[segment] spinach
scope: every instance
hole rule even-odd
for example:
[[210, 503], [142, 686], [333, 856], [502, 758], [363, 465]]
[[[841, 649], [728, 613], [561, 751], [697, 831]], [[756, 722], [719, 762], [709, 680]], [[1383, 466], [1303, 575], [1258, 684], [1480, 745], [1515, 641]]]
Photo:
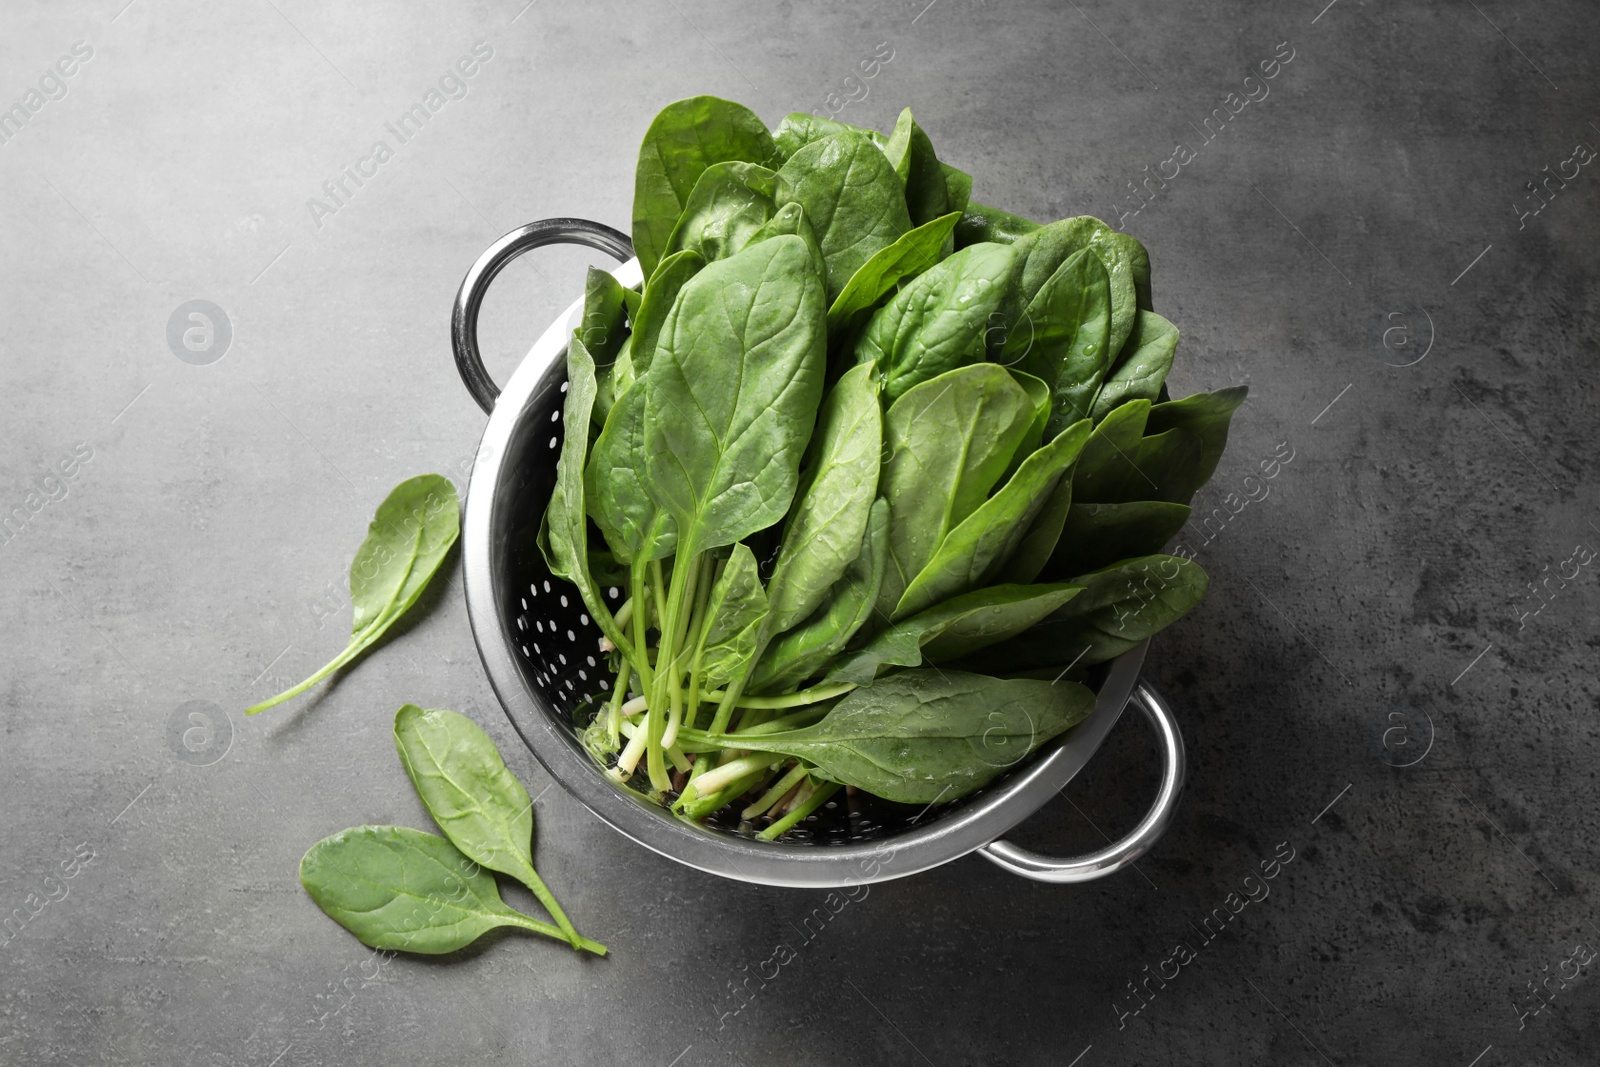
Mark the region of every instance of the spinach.
[[748, 687], [754, 694], [786, 690], [816, 673], [843, 650], [873, 612], [887, 560], [889, 517], [888, 502], [880, 498], [873, 503], [865, 532], [856, 555], [840, 580], [833, 585], [816, 612], [799, 626], [789, 630], [769, 645], [752, 674]]
[[598, 366], [608, 366], [617, 358], [619, 350], [627, 335], [625, 326], [626, 290], [610, 272], [590, 266], [587, 273], [581, 324], [577, 334]]
[[914, 387], [891, 405], [885, 416], [884, 438], [887, 451], [881, 474], [881, 491], [891, 507], [890, 559], [879, 594], [878, 610], [888, 619], [909, 584], [929, 561], [946, 534], [979, 507], [1003, 473], [1034, 420], [1037, 408], [1026, 390], [1001, 366], [984, 363], [957, 369]]
[[843, 123], [808, 113], [791, 113], [784, 118], [773, 133], [773, 139], [780, 158], [786, 161], [802, 148], [825, 137], [850, 134], [865, 137], [881, 148], [886, 142], [886, 138], [876, 131]]
[[1172, 364], [1179, 337], [1179, 331], [1162, 316], [1141, 309], [1136, 316], [1135, 327], [1116, 366], [1106, 375], [1089, 413], [1094, 418], [1102, 418], [1127, 400], [1142, 399], [1155, 402]]
[[828, 312], [828, 329], [830, 336], [839, 335], [898, 286], [937, 264], [960, 216], [959, 212], [952, 212], [916, 227], [898, 238], [895, 242], [877, 252], [855, 272], [834, 300]]
[[1040, 224], [995, 208], [969, 201], [965, 207], [963, 217], [955, 230], [955, 247], [959, 249], [980, 243], [992, 242], [1010, 245], [1015, 243], [1026, 235], [1040, 228]]
[[949, 213], [952, 207], [945, 175], [928, 136], [915, 121], [910, 108], [905, 108], [901, 113], [894, 128], [882, 150], [904, 186], [907, 205], [913, 225], [921, 225]]
[[1064, 577], [1099, 569], [1129, 557], [1159, 553], [1187, 522], [1191, 513], [1190, 506], [1153, 500], [1143, 500], [1120, 503], [1072, 503], [1060, 533], [1059, 546], [1051, 557], [1045, 574]]
[[1105, 268], [1091, 250], [1085, 249], [1069, 256], [1039, 287], [1015, 324], [1007, 333], [997, 359], [1003, 363], [1039, 376], [1049, 383], [1052, 401], [1047, 433], [1055, 433], [1089, 415], [1112, 358], [1110, 351], [1111, 296]]
[[352, 632], [344, 651], [301, 683], [245, 710], [251, 716], [299, 695], [350, 662], [374, 645], [419, 598], [460, 533], [459, 505], [453, 485], [440, 475], [429, 474], [413, 477], [397, 485], [381, 503], [350, 565], [349, 585], [353, 611]]
[[952, 658], [1006, 639], [1045, 618], [1079, 592], [1077, 585], [1064, 584], [996, 585], [959, 595], [893, 624], [833, 666], [825, 676], [824, 683], [871, 684], [884, 667], [919, 665], [927, 652], [930, 658]]
[[983, 359], [988, 325], [1011, 284], [1015, 259], [1010, 247], [983, 243], [958, 252], [919, 275], [870, 317], [855, 346], [855, 361], [875, 363], [883, 374], [885, 398], [893, 402], [912, 388], [950, 370]]
[[692, 561], [701, 551], [731, 544], [780, 520], [789, 508], [797, 484], [799, 459], [814, 422], [821, 391], [825, 347], [823, 294], [803, 239], [780, 235], [706, 266], [684, 286], [666, 319], [645, 385], [644, 446], [649, 493], [677, 522], [679, 556]]
[[471, 862], [521, 880], [548, 911], [575, 949], [583, 940], [533, 867], [531, 851], [533, 824], [532, 802], [526, 789], [506, 767], [492, 739], [469, 718], [453, 711], [425, 710], [408, 703], [396, 715], [393, 732], [398, 755], [422, 802], [450, 842]]
[[667, 254], [687, 249], [695, 250], [707, 261], [724, 258], [742, 249], [775, 214], [776, 172], [758, 164], [739, 162], [725, 162], [711, 165], [701, 174], [689, 196], [666, 247]]
[[1084, 419], [1056, 437], [1050, 444], [1032, 453], [1013, 476], [944, 538], [926, 566], [907, 587], [893, 613], [893, 618], [904, 618], [948, 598], [990, 582], [1007, 563], [1076, 460], [1090, 432], [1090, 422]]
[[739, 747], [803, 759], [816, 766], [813, 775], [856, 787], [898, 803], [929, 804], [958, 798], [976, 790], [1044, 744], [1085, 718], [1094, 706], [1094, 693], [1077, 683], [994, 678], [952, 671], [906, 670], [847, 696], [814, 726], [736, 739]]
[[757, 562], [749, 547], [741, 543], [735, 546], [711, 592], [702, 616], [706, 620], [698, 666], [704, 686], [721, 686], [743, 675], [759, 651], [758, 640], [769, 611], [768, 597], [761, 584]]
[[663, 260], [644, 288], [630, 339], [630, 358], [633, 375], [642, 376], [650, 367], [663, 325], [682, 288], [705, 264], [705, 258], [692, 248], [671, 254]]
[[1191, 560], [1164, 554], [1129, 559], [1071, 580], [1084, 591], [1027, 632], [984, 651], [983, 669], [1007, 673], [1054, 665], [1068, 659], [1083, 667], [1112, 659], [1179, 619], [1201, 601], [1209, 581], [1203, 570]]
[[810, 467], [790, 515], [773, 573], [770, 592], [772, 603], [771, 633], [782, 633], [815, 611], [859, 551], [877, 491], [883, 436], [879, 389], [869, 366], [857, 366], [842, 376], [823, 402], [812, 439]]
[[815, 232], [825, 259], [828, 300], [835, 298], [855, 272], [873, 256], [912, 228], [900, 182], [883, 153], [866, 137], [845, 133], [821, 138], [797, 150], [778, 171], [777, 201], [801, 203]]
[[[1085, 444], [1073, 476], [1073, 494], [1075, 500], [1089, 503], [1118, 502], [1129, 499], [1149, 498], [1158, 487], [1154, 481], [1141, 473], [1136, 465], [1151, 404], [1146, 400], [1134, 400], [1121, 405], [1100, 421]], [[1125, 487], [1137, 479], [1142, 488], [1136, 496], [1122, 495], [1133, 491]]]
[[644, 439], [646, 385], [636, 382], [619, 398], [594, 445], [584, 475], [587, 507], [617, 560], [622, 563], [647, 562], [670, 555], [676, 546], [676, 528], [672, 519], [650, 495], [646, 486]]
[[815, 269], [819, 276], [826, 270], [822, 251], [802, 206], [793, 201], [779, 207], [773, 217], [749, 238], [748, 245], [776, 236], [789, 235], [799, 236], [805, 241]]
[[1237, 386], [1154, 405], [1150, 408], [1138, 461], [1140, 466], [1160, 486], [1153, 498], [1178, 503], [1188, 503], [1196, 491], [1210, 479], [1225, 448], [1232, 415], [1247, 396], [1247, 387]]
[[764, 164], [777, 161], [777, 150], [766, 127], [756, 115], [744, 106], [710, 96], [698, 96], [670, 104], [659, 113], [646, 133], [640, 149], [636, 171], [632, 237], [634, 248], [646, 279], [652, 275], [663, 256], [678, 219], [701, 174], [713, 164], [730, 161]]
[[[1136, 256], [1131, 246], [1099, 219], [1081, 216], [1055, 222], [1022, 235], [1015, 242], [1021, 265], [1017, 296], [1024, 307], [1067, 258], [1080, 251], [1090, 250], [1100, 259], [1106, 271], [1110, 293], [1111, 322], [1109, 332], [1107, 361], [1115, 357], [1131, 332], [1138, 308], [1135, 275]], [[1148, 258], [1142, 261], [1147, 272]]]
[[[300, 861], [300, 882], [321, 909], [371, 948], [437, 955], [463, 948], [491, 929], [514, 926], [566, 942], [567, 936], [558, 927], [527, 917], [503, 904], [494, 877], [439, 836], [403, 827], [363, 826], [342, 831], [316, 843]], [[582, 938], [578, 947], [603, 955], [605, 947]]]

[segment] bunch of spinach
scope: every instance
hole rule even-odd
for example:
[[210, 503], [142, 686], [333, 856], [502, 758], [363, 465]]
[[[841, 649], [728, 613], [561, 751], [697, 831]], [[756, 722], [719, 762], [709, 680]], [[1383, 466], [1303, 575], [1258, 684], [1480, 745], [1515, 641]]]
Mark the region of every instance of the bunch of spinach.
[[[972, 178], [942, 161], [908, 109], [887, 135], [797, 113], [771, 131], [744, 106], [699, 96], [665, 107], [644, 136], [637, 170], [632, 235], [646, 281], [634, 292], [591, 270], [582, 327], [569, 344], [564, 446], [540, 541], [552, 570], [575, 584], [604, 633], [617, 680], [584, 737], [594, 756], [622, 782], [643, 771], [649, 793], [693, 819], [735, 803], [773, 839], [850, 786], [901, 803], [930, 804], [972, 792], [1081, 719], [1093, 706], [1082, 668], [1111, 658], [1188, 612], [1205, 592], [1205, 575], [1191, 560], [1159, 555], [1218, 462], [1242, 388], [1169, 401], [1163, 392], [1179, 332], [1152, 307], [1149, 257], [1140, 242], [1086, 216], [1041, 225], [971, 201]], [[614, 563], [626, 569], [628, 598], [615, 615], [597, 593], [596, 571]]]
[[[492, 740], [471, 719], [450, 710], [425, 710], [408, 703], [397, 712], [393, 733], [400, 758], [424, 805], [445, 837], [399, 826], [359, 826], [318, 841], [301, 859], [301, 884], [323, 910], [371, 948], [437, 954], [461, 949], [492, 928], [516, 927], [565, 941], [575, 949], [605, 955], [605, 946], [579, 935], [531, 864], [532, 803], [525, 788], [505, 766]], [[528, 917], [504, 904], [492, 871], [512, 876], [527, 886], [555, 920], [555, 925]]]

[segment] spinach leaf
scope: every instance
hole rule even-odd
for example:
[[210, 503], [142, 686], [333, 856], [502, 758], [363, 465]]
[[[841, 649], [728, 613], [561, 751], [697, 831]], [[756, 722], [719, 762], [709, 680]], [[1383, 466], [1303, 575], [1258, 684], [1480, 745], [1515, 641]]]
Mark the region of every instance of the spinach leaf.
[[577, 333], [598, 366], [609, 366], [616, 358], [627, 333], [624, 321], [626, 291], [610, 272], [590, 266], [586, 279], [582, 321]]
[[739, 162], [725, 162], [712, 165], [701, 174], [689, 196], [666, 247], [667, 254], [687, 249], [699, 252], [706, 261], [724, 258], [742, 249], [755, 233], [771, 219], [775, 212], [776, 172], [758, 164]]
[[[1015, 321], [1018, 309], [1027, 306], [1045, 283], [1070, 256], [1085, 249], [1092, 250], [1105, 268], [1109, 285], [1111, 318], [1107, 352], [1104, 358], [1108, 365], [1121, 350], [1133, 327], [1134, 319], [1139, 308], [1134, 272], [1135, 256], [1132, 247], [1102, 221], [1088, 215], [1057, 221], [1022, 235], [1014, 242], [1019, 258], [1019, 280], [1013, 303], [1007, 306], [1008, 321]], [[1147, 271], [1148, 258], [1143, 261]], [[1072, 420], [1083, 416], [1074, 414]]]
[[789, 630], [770, 644], [760, 660], [747, 688], [753, 693], [784, 692], [822, 669], [835, 656], [839, 654], [872, 614], [887, 561], [889, 505], [881, 498], [874, 502], [858, 553], [824, 599], [821, 607], [799, 627]]
[[1015, 259], [1010, 247], [985, 243], [961, 250], [918, 276], [871, 316], [855, 345], [855, 361], [876, 363], [883, 377], [886, 397], [891, 403], [912, 388], [950, 370], [982, 359], [991, 316], [999, 307], [1011, 281]]
[[969, 199], [965, 206], [963, 218], [958, 224], [955, 233], [955, 246], [958, 250], [975, 244], [991, 242], [1009, 245], [1015, 243], [1024, 236], [1040, 228], [1040, 224], [1006, 212], [974, 202]]
[[711, 263], [685, 284], [665, 322], [645, 385], [644, 445], [649, 494], [677, 521], [679, 558], [691, 562], [701, 551], [731, 544], [780, 520], [789, 509], [798, 481], [798, 466], [816, 416], [826, 355], [823, 289], [802, 238], [785, 235], [762, 241], [731, 257]]
[[879, 388], [868, 365], [859, 365], [844, 374], [824, 399], [812, 439], [808, 472], [789, 517], [770, 585], [772, 612], [770, 633], [781, 633], [813, 613], [859, 551], [877, 491], [883, 440]]
[[632, 645], [624, 636], [595, 584], [589, 565], [584, 469], [588, 445], [588, 433], [597, 387], [594, 364], [581, 340], [575, 336], [569, 344], [567, 353], [568, 387], [563, 409], [563, 446], [557, 462], [556, 481], [545, 517], [548, 551], [545, 555], [554, 573], [574, 583], [597, 625], [615, 647], [631, 657]]
[[786, 161], [802, 148], [825, 137], [852, 134], [865, 137], [881, 148], [886, 140], [879, 131], [855, 126], [807, 113], [796, 113], [786, 115], [772, 135], [779, 157]]
[[505, 765], [493, 741], [473, 720], [450, 710], [425, 710], [408, 703], [396, 715], [393, 732], [398, 755], [422, 802], [451, 843], [471, 862], [521, 880], [547, 909], [574, 948], [580, 948], [582, 939], [533, 867], [531, 851], [533, 824], [532, 802], [525, 788]]
[[921, 225], [950, 212], [952, 207], [945, 175], [928, 136], [915, 121], [910, 108], [905, 108], [901, 113], [894, 128], [882, 150], [904, 186], [907, 206], [913, 225]]
[[1128, 400], [1143, 399], [1155, 402], [1171, 366], [1180, 333], [1168, 320], [1152, 312], [1140, 310], [1136, 316], [1135, 327], [1124, 348], [1119, 361], [1104, 379], [1089, 414], [1095, 418], [1102, 418]]
[[869, 139], [853, 134], [839, 134], [820, 139], [797, 150], [778, 171], [777, 202], [800, 202], [815, 232], [826, 263], [827, 296], [830, 301], [838, 295], [852, 275], [874, 255], [911, 229], [902, 185], [882, 153]]
[[951, 212], [911, 230], [872, 256], [851, 277], [832, 304], [828, 313], [828, 329], [831, 337], [841, 333], [898, 286], [937, 264], [960, 216], [959, 212]]
[[1179, 400], [1154, 405], [1150, 408], [1138, 460], [1140, 471], [1159, 484], [1158, 492], [1144, 495], [1176, 503], [1187, 503], [1198, 489], [1209, 480], [1225, 448], [1232, 415], [1247, 396], [1247, 387], [1236, 386], [1209, 393], [1197, 393]]
[[587, 508], [620, 563], [646, 562], [670, 555], [676, 546], [676, 528], [671, 516], [664, 511], [646, 489], [644, 433], [647, 386], [638, 381], [620, 396], [596, 441], [584, 474]]
[[[959, 214], [964, 213], [969, 203], [972, 186], [972, 179], [971, 175], [946, 163], [941, 163], [950, 209]], [[954, 245], [952, 232], [952, 250]]]
[[[466, 946], [490, 930], [510, 925], [565, 941], [567, 936], [556, 926], [529, 918], [503, 904], [493, 876], [466, 857], [442, 837], [403, 827], [365, 826], [344, 830], [313, 845], [300, 861], [300, 883], [321, 909], [371, 948], [440, 955]], [[606, 947], [582, 938], [579, 947], [603, 956]]]
[[928, 562], [947, 533], [974, 512], [1003, 474], [1034, 420], [1037, 408], [1025, 389], [1005, 369], [994, 364], [982, 363], [956, 369], [915, 387], [890, 406], [885, 416], [884, 438], [887, 450], [881, 473], [881, 493], [891, 504], [890, 561], [879, 593], [878, 610], [888, 619], [911, 581]]
[[639, 310], [634, 320], [630, 344], [630, 360], [634, 377], [642, 377], [650, 367], [663, 325], [683, 286], [705, 266], [705, 258], [691, 248], [666, 256], [646, 284], [642, 296]]
[[1014, 476], [958, 525], [943, 539], [929, 562], [908, 586], [893, 613], [893, 619], [905, 618], [946, 599], [989, 583], [1009, 560], [1074, 463], [1090, 433], [1090, 422], [1084, 419], [1058, 435], [1049, 444], [1028, 456]]
[[442, 476], [430, 474], [410, 478], [396, 486], [381, 503], [350, 566], [349, 585], [353, 611], [352, 633], [343, 652], [300, 684], [246, 709], [246, 714], [256, 714], [298, 695], [349, 663], [374, 644], [417, 601], [457, 539], [460, 529], [459, 505], [454, 486]]
[[1072, 663], [1083, 666], [1109, 661], [1181, 618], [1202, 599], [1209, 581], [1201, 566], [1181, 557], [1154, 555], [1130, 559], [1073, 579], [1084, 591], [1029, 631], [984, 651], [982, 661], [986, 669], [1009, 672]]
[[744, 674], [758, 650], [758, 640], [769, 611], [768, 597], [761, 584], [757, 562], [749, 547], [742, 543], [735, 546], [711, 592], [704, 614], [706, 620], [700, 664], [703, 684], [709, 687], [720, 686]]
[[815, 765], [814, 775], [858, 788], [897, 803], [928, 804], [955, 799], [981, 787], [1084, 718], [1093, 709], [1095, 694], [1076, 682], [1053, 683], [1023, 679], [1002, 679], [954, 671], [910, 670], [848, 694], [816, 725], [739, 739], [739, 746], [803, 759]]
[[[1073, 476], [1073, 496], [1076, 501], [1088, 503], [1117, 502], [1130, 499], [1147, 499], [1153, 497], [1159, 488], [1153, 479], [1141, 474], [1137, 465], [1144, 431], [1150, 409], [1148, 400], [1132, 400], [1118, 407], [1098, 423], [1084, 447]], [[1135, 484], [1142, 488], [1136, 493], [1130, 488]]]
[[1051, 386], [1052, 406], [1046, 432], [1052, 435], [1088, 415], [1112, 358], [1110, 352], [1111, 295], [1105, 269], [1091, 250], [1086, 249], [1069, 256], [1040, 286], [1010, 331], [996, 359], [1003, 363], [1039, 376]]
[[804, 240], [811, 255], [814, 268], [820, 277], [826, 267], [820, 246], [801, 205], [792, 201], [779, 207], [773, 217], [749, 238], [747, 246], [775, 236], [796, 235]]
[[920, 665], [924, 657], [951, 658], [1006, 639], [1027, 629], [1070, 600], [1080, 589], [1072, 584], [996, 585], [959, 595], [893, 624], [828, 670], [825, 683], [845, 682], [868, 686], [885, 667]]
[[1050, 558], [1046, 574], [1064, 577], [1099, 569], [1126, 558], [1159, 553], [1188, 521], [1192, 509], [1187, 505], [1147, 500], [1121, 503], [1073, 503], [1067, 513], [1056, 550]]
[[711, 96], [699, 96], [671, 103], [655, 117], [642, 142], [636, 171], [632, 237], [644, 277], [650, 278], [662, 258], [674, 228], [695, 185], [706, 168], [728, 160], [764, 164], [776, 161], [777, 151], [764, 124], [753, 112], [741, 105]]

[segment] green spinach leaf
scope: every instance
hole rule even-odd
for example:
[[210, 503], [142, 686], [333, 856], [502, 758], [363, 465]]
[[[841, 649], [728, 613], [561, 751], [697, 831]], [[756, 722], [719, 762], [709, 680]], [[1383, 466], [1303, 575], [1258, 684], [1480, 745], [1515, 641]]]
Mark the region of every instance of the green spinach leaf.
[[655, 117], [641, 144], [636, 173], [633, 213], [633, 243], [644, 277], [650, 278], [662, 258], [680, 214], [703, 171], [714, 164], [729, 161], [765, 164], [776, 162], [777, 151], [767, 128], [753, 112], [741, 105], [711, 96], [699, 96], [671, 103]]
[[1193, 394], [1182, 399], [1154, 405], [1149, 410], [1138, 460], [1140, 470], [1160, 485], [1157, 492], [1145, 495], [1176, 503], [1188, 503], [1196, 491], [1210, 479], [1225, 449], [1232, 415], [1247, 396], [1247, 387], [1236, 386], [1209, 393]]
[[676, 546], [676, 527], [671, 516], [659, 506], [646, 487], [644, 433], [647, 385], [637, 382], [620, 396], [595, 444], [584, 475], [588, 510], [620, 563], [646, 562], [670, 555]]
[[689, 196], [666, 247], [667, 254], [689, 249], [696, 250], [707, 262], [729, 256], [743, 248], [775, 214], [776, 172], [758, 164], [739, 162], [725, 162], [712, 165], [701, 174]]
[[997, 357], [1000, 362], [1042, 377], [1051, 387], [1052, 406], [1046, 432], [1053, 434], [1088, 416], [1110, 363], [1111, 294], [1105, 269], [1091, 250], [1086, 249], [1069, 256], [1041, 285], [1009, 332]]
[[905, 108], [901, 113], [894, 128], [882, 150], [904, 186], [907, 206], [913, 225], [921, 225], [946, 214], [952, 210], [946, 177], [928, 136], [915, 121], [910, 108]]
[[662, 327], [682, 288], [705, 266], [706, 260], [695, 250], [687, 249], [668, 256], [663, 260], [644, 288], [638, 313], [635, 317], [630, 342], [630, 362], [634, 378], [642, 377], [650, 367]]
[[925, 804], [951, 800], [975, 791], [1087, 716], [1094, 706], [1095, 694], [1078, 683], [996, 678], [954, 671], [908, 670], [846, 695], [821, 721], [812, 726], [738, 739], [741, 747], [804, 759], [816, 766], [815, 775], [859, 788], [896, 803]]
[[1154, 480], [1140, 471], [1138, 464], [1143, 435], [1150, 409], [1150, 401], [1134, 400], [1119, 406], [1099, 422], [1084, 447], [1073, 476], [1073, 495], [1075, 500], [1086, 503], [1120, 502], [1131, 499], [1148, 499], [1154, 497], [1159, 488]]
[[777, 202], [800, 202], [817, 237], [826, 265], [827, 298], [831, 301], [870, 258], [912, 228], [904, 197], [904, 190], [885, 156], [869, 139], [853, 134], [840, 134], [822, 138], [797, 150], [778, 171]]
[[782, 519], [794, 498], [800, 459], [811, 432], [821, 394], [826, 348], [823, 289], [802, 238], [784, 235], [762, 241], [729, 258], [709, 264], [684, 286], [667, 317], [645, 384], [644, 444], [649, 492], [677, 522], [679, 559], [693, 560], [698, 553], [735, 542]]
[[353, 613], [352, 634], [343, 652], [300, 684], [246, 709], [246, 714], [256, 714], [299, 695], [350, 662], [374, 644], [417, 601], [457, 539], [460, 529], [459, 504], [453, 484], [441, 476], [429, 473], [406, 480], [394, 488], [378, 508], [367, 534], [350, 565], [349, 582]]
[[1187, 522], [1191, 513], [1189, 505], [1147, 500], [1121, 503], [1072, 503], [1059, 537], [1059, 546], [1051, 557], [1045, 573], [1063, 578], [1100, 569], [1123, 559], [1159, 553]]
[[886, 138], [876, 130], [855, 126], [807, 113], [796, 112], [788, 115], [782, 120], [773, 134], [775, 145], [781, 158], [786, 161], [802, 148], [825, 137], [852, 134], [865, 137], [881, 148], [886, 142]]
[[1026, 235], [1041, 228], [1040, 224], [1004, 211], [974, 202], [969, 199], [965, 206], [964, 214], [955, 231], [955, 246], [958, 250], [975, 244], [991, 242], [1009, 245], [1015, 243]]
[[898, 238], [895, 242], [876, 253], [857, 270], [834, 300], [828, 312], [828, 329], [831, 336], [841, 333], [898, 286], [937, 264], [960, 216], [959, 212], [952, 212], [915, 228]]
[[1124, 348], [1119, 361], [1101, 383], [1098, 396], [1094, 400], [1090, 415], [1098, 420], [1128, 400], [1143, 399], [1155, 403], [1172, 364], [1180, 333], [1168, 320], [1152, 312], [1140, 310], [1135, 321], [1135, 327]]
[[768, 597], [760, 581], [758, 564], [749, 547], [742, 543], [735, 546], [711, 592], [705, 611], [706, 624], [700, 661], [703, 684], [709, 687], [721, 686], [745, 674], [758, 650], [758, 641], [769, 610]]

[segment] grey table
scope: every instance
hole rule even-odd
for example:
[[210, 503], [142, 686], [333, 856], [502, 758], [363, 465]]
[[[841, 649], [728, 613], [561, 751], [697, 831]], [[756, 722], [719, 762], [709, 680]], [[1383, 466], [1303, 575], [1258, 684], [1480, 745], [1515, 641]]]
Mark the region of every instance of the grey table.
[[[11, 1064], [741, 1063], [1120, 1064], [1593, 1063], [1597, 1033], [1596, 714], [1596, 214], [1600, 134], [1590, 8], [1580, 3], [1172, 3], [596, 4], [345, 5], [96, 0], [6, 9], [0, 50], [0, 220], [4, 280], [0, 748], [0, 1062]], [[977, 175], [978, 198], [1038, 218], [1093, 213], [1137, 234], [1152, 250], [1156, 306], [1183, 329], [1175, 393], [1250, 383], [1228, 453], [1185, 536], [1213, 579], [1205, 605], [1157, 641], [1147, 673], [1179, 707], [1191, 752], [1191, 784], [1172, 831], [1136, 869], [1081, 888], [1028, 884], [973, 857], [825, 909], [822, 895], [719, 882], [631, 846], [555, 789], [506, 724], [477, 663], [456, 573], [409, 630], [317, 696], [247, 720], [239, 709], [316, 668], [344, 643], [343, 571], [376, 502], [403, 477], [430, 469], [464, 480], [483, 421], [449, 364], [448, 303], [465, 268], [496, 235], [534, 218], [571, 213], [627, 227], [636, 140], [663, 102], [704, 91], [748, 102], [766, 118], [812, 109], [883, 129], [910, 103], [945, 157]], [[402, 701], [464, 710], [489, 730], [537, 799], [539, 865], [582, 927], [614, 950], [596, 962], [535, 939], [500, 937], [449, 960], [374, 957], [320, 913], [296, 884], [297, 858], [317, 838], [359, 821], [429, 825], [393, 755], [389, 722]], [[1099, 759], [1020, 835], [1040, 850], [1088, 849], [1134, 824], [1155, 787], [1148, 730], [1129, 716]], [[484, 344], [502, 378], [579, 283], [582, 255], [525, 258], [504, 275], [485, 311]]]

